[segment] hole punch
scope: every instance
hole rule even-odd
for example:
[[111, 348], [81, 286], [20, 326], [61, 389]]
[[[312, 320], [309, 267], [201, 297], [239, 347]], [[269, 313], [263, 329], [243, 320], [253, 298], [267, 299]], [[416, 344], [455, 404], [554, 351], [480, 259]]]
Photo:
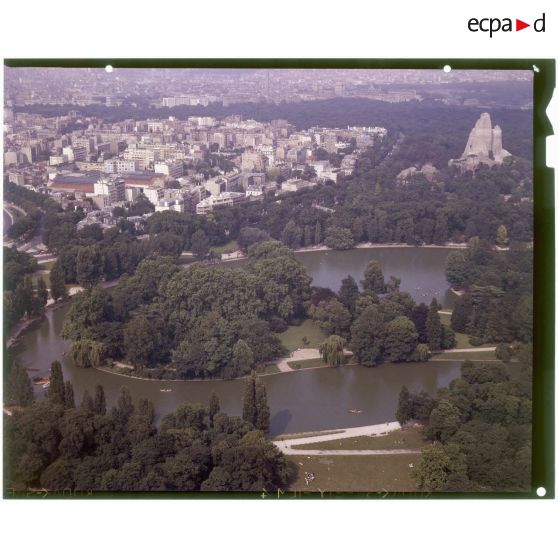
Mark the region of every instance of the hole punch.
[[451, 71], [452, 69], [450, 65], [446, 65], [443, 67], [443, 71], [446, 73], [452, 72]]
[[105, 67], [105, 71], [108, 73], [112, 73], [113, 72], [113, 68], [112, 65], [108, 65]]
[[546, 494], [546, 489], [543, 487], [538, 487], [536, 491], [537, 496], [542, 497], [544, 497]]

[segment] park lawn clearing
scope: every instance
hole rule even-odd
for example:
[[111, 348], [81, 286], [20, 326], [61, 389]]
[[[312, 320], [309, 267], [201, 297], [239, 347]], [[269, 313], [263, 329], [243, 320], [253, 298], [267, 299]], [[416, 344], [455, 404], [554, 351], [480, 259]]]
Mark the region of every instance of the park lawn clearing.
[[[301, 348], [318, 348], [319, 344], [325, 340], [326, 336], [311, 319], [306, 319], [298, 326], [289, 326], [287, 330], [282, 333], [278, 334], [278, 336], [284, 346], [291, 352]], [[305, 346], [302, 340], [305, 336], [309, 344]]]
[[442, 353], [436, 354], [432, 356], [431, 360], [436, 361], [463, 361], [467, 360], [476, 361], [494, 361], [498, 360], [495, 355], [495, 351], [480, 351], [476, 352], [470, 351], [472, 352], [456, 352]]
[[[489, 344], [484, 344], [475, 346], [470, 343], [468, 335], [463, 333], [455, 332], [454, 330], [455, 338], [457, 343], [454, 348], [459, 349], [467, 349], [479, 347], [483, 347], [492, 346]], [[451, 314], [439, 314], [440, 320], [442, 324], [447, 326], [447, 327], [451, 328]]]
[[196, 260], [195, 256], [191, 253], [190, 252], [186, 253], [183, 252], [180, 256], [178, 261], [179, 265], [183, 265], [195, 262]]
[[50, 271], [53, 267], [56, 262], [57, 261], [49, 261], [47, 262], [43, 262], [39, 264], [39, 269], [41, 270], [45, 270]]
[[[335, 456], [316, 456], [290, 455], [284, 457], [296, 465], [297, 477], [290, 486], [289, 490], [309, 492], [377, 492], [381, 493], [390, 492], [413, 492], [418, 490], [411, 472], [417, 467], [421, 454], [391, 454], [393, 455]], [[314, 474], [314, 480], [307, 485], [304, 479], [305, 472]]]
[[288, 361], [287, 364], [292, 370], [299, 370], [309, 368], [329, 367], [322, 358], [314, 358], [316, 359], [311, 359], [296, 361]]
[[281, 372], [280, 371], [277, 365], [273, 363], [270, 363], [266, 364], [263, 370], [264, 371], [259, 372], [258, 375], [266, 375], [273, 374]]
[[429, 443], [423, 439], [422, 427], [411, 427], [406, 429], [393, 431], [386, 435], [378, 436], [362, 436], [297, 445], [290, 445], [294, 449], [321, 450], [367, 450], [400, 449], [420, 449]]

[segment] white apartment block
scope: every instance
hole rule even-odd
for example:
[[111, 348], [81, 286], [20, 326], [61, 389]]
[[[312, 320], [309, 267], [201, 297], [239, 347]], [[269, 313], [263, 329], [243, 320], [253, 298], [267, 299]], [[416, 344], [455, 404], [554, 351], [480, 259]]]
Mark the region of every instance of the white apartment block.
[[162, 174], [170, 177], [175, 179], [183, 176], [184, 172], [184, 167], [182, 161], [172, 160], [167, 160], [163, 162], [155, 163], [154, 168], [155, 173]]

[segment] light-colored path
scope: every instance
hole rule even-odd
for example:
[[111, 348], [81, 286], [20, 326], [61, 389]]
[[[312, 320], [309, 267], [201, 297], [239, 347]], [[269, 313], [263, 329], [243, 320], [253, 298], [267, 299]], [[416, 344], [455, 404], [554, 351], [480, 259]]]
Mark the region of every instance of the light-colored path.
[[[288, 362], [301, 361], [320, 358], [319, 350], [315, 348], [305, 348], [303, 349], [298, 349], [291, 353], [290, 356], [274, 361], [278, 368], [282, 372], [291, 372], [294, 370], [288, 366]], [[343, 354], [346, 356], [350, 356], [354, 353], [345, 349]]]
[[491, 347], [468, 348], [462, 349], [453, 349], [438, 351], [433, 351], [432, 354], [458, 353], [479, 352], [494, 352], [497, 347], [493, 346]]
[[287, 448], [282, 450], [283, 453], [287, 455], [323, 456], [343, 456], [352, 455], [356, 456], [369, 455], [381, 455], [404, 454], [421, 454], [421, 449], [395, 449], [373, 450], [311, 450]]
[[328, 434], [283, 440], [273, 442], [284, 454], [293, 455], [367, 455], [416, 452], [413, 450], [311, 450], [294, 449], [290, 446], [295, 446], [362, 436], [381, 436], [400, 429], [401, 427], [398, 421], [352, 428], [348, 428], [338, 432]]

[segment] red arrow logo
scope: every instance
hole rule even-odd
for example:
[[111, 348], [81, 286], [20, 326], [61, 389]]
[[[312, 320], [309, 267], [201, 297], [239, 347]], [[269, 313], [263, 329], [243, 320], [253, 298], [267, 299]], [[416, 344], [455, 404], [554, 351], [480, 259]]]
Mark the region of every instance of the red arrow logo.
[[516, 31], [519, 31], [524, 29], [531, 26], [530, 25], [530, 24], [523, 22], [522, 20], [516, 19]]

